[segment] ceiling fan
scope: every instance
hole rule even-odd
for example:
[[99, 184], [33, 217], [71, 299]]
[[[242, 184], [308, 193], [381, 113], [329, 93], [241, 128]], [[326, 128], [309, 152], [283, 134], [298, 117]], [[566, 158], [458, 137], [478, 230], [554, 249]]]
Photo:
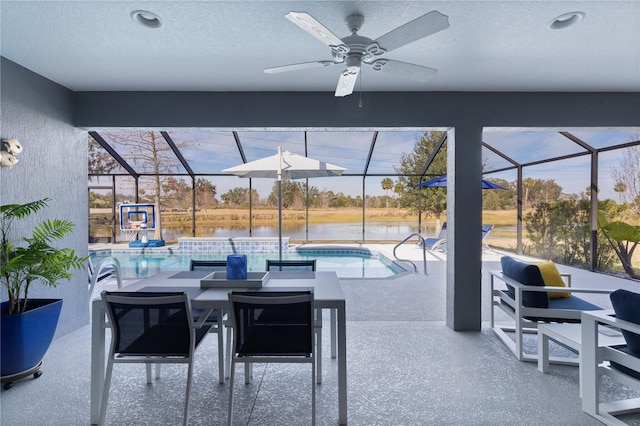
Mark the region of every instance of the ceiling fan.
[[303, 12], [289, 12], [285, 17], [328, 46], [331, 50], [333, 59], [279, 66], [264, 69], [265, 73], [277, 73], [310, 68], [327, 67], [336, 64], [345, 64], [347, 69], [341, 73], [334, 96], [341, 97], [346, 96], [352, 93], [362, 65], [366, 64], [373, 70], [386, 72], [421, 81], [425, 81], [436, 73], [436, 69], [410, 63], [383, 58], [381, 56], [386, 53], [410, 43], [443, 30], [449, 27], [448, 17], [436, 11], [432, 11], [397, 28], [374, 40], [357, 34], [364, 22], [364, 16], [357, 14], [349, 15], [345, 20], [352, 34], [341, 39], [307, 13]]

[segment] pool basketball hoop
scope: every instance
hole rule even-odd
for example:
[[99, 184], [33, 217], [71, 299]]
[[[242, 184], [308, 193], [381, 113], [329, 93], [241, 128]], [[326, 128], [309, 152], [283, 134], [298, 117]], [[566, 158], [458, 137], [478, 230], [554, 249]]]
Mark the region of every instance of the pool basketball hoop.
[[152, 246], [156, 247], [165, 245], [163, 240], [155, 240], [149, 241], [147, 234], [149, 230], [155, 230], [156, 226], [155, 204], [120, 204], [120, 229], [125, 240], [130, 242], [129, 246], [139, 246], [143, 247]]

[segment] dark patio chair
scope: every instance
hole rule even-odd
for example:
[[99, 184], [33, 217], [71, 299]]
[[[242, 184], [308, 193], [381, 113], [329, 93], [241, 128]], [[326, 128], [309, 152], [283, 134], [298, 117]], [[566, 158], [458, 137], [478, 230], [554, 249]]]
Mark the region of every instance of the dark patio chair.
[[205, 323], [207, 312], [197, 322], [193, 320], [190, 307], [190, 302], [186, 293], [174, 292], [111, 292], [103, 291], [102, 296], [112, 332], [111, 344], [108, 357], [99, 424], [104, 424], [114, 363], [141, 363], [145, 364], [178, 363], [188, 363], [185, 405], [183, 416], [183, 425], [188, 424], [189, 404], [193, 366], [194, 352], [208, 333], [211, 325]]
[[[280, 260], [266, 259], [266, 271], [316, 271], [316, 259], [302, 259]], [[316, 319], [315, 323], [316, 329], [316, 352], [317, 366], [316, 377], [318, 385], [322, 383], [322, 322], [323, 320], [322, 309], [316, 309]], [[332, 337], [332, 358], [336, 358], [336, 338], [335, 340], [337, 325], [337, 310], [330, 309]]]
[[316, 259], [283, 260], [278, 260], [266, 259], [266, 271], [316, 271]]
[[190, 271], [199, 270], [224, 271], [226, 271], [227, 264], [226, 260], [197, 260], [191, 259], [190, 264]]
[[[228, 374], [225, 374], [224, 369], [224, 349], [223, 332], [222, 327], [218, 329], [218, 315], [217, 311], [213, 311], [209, 316], [206, 323], [213, 325], [210, 329], [210, 331], [218, 334], [218, 339], [219, 371], [219, 383], [224, 384], [224, 377], [228, 377]], [[190, 259], [190, 271], [198, 270], [225, 271], [227, 264], [226, 260], [200, 260]], [[223, 317], [223, 325], [227, 326], [227, 340], [229, 343], [231, 336], [231, 331], [228, 327], [231, 325]], [[194, 309], [193, 314], [197, 319], [202, 312]], [[228, 347], [227, 352], [227, 358], [230, 352]]]
[[233, 415], [233, 393], [236, 363], [250, 364], [255, 363], [310, 363], [312, 368], [311, 382], [312, 402], [312, 424], [315, 425], [315, 370], [314, 347], [314, 298], [312, 290], [303, 290], [288, 289], [284, 291], [265, 291], [245, 292], [235, 291], [228, 293], [233, 324], [233, 354], [231, 358], [231, 366], [228, 417], [228, 425], [232, 425]]

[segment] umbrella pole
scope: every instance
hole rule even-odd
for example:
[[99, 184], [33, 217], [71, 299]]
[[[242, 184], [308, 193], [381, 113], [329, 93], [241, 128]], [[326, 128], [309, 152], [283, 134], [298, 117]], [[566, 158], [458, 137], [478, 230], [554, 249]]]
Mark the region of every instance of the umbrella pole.
[[278, 146], [278, 154], [279, 158], [278, 167], [277, 177], [278, 183], [278, 223], [279, 237], [278, 242], [279, 256], [279, 260], [282, 261], [282, 153], [281, 146]]
[[279, 210], [278, 214], [279, 220], [278, 224], [279, 234], [279, 240], [278, 244], [279, 250], [279, 258], [280, 262], [282, 259], [282, 181], [278, 179], [278, 194]]

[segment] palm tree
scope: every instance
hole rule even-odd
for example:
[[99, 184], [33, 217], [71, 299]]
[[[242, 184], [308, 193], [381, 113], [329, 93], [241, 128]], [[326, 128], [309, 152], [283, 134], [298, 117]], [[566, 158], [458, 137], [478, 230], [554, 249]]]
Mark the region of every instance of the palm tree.
[[387, 178], [382, 179], [381, 183], [382, 189], [386, 191], [386, 212], [388, 215], [389, 200], [388, 191], [393, 188], [393, 183], [392, 179], [387, 177]]

